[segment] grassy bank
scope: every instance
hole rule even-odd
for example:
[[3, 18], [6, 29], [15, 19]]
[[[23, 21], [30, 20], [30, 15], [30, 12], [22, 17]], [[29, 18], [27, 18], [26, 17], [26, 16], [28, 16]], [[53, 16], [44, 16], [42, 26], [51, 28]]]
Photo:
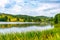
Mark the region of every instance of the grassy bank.
[[37, 31], [35, 32], [31, 31], [33, 32], [21, 33], [17, 33], [5, 34], [6, 35], [0, 34], [0, 40], [60, 40], [60, 29], [56, 29], [55, 27], [55, 29], [44, 31], [41, 32]]

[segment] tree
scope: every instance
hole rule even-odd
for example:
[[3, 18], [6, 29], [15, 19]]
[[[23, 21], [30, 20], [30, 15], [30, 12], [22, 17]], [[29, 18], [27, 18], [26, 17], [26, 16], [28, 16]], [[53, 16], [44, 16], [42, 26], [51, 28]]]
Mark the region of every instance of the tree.
[[56, 25], [58, 22], [58, 17], [56, 16], [54, 21]]
[[53, 21], [57, 24], [58, 23], [60, 23], [60, 13], [55, 15], [55, 20]]
[[7, 16], [3, 17], [5, 18], [0, 18], [0, 21], [7, 21]]

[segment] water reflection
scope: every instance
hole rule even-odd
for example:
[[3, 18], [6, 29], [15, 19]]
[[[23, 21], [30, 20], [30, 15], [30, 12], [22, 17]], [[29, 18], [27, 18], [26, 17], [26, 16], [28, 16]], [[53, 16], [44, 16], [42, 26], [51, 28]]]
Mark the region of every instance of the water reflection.
[[38, 26], [36, 27], [41, 26], [46, 26], [50, 24], [0, 24], [0, 28], [5, 28], [16, 27], [25, 27], [34, 26]]
[[23, 32], [34, 31], [39, 31], [51, 29], [55, 28], [50, 26], [52, 25], [48, 25], [44, 27], [38, 26], [40, 27], [35, 26], [23, 27], [19, 28], [21, 27], [18, 27], [6, 28], [3, 29], [3, 28], [0, 29], [0, 33], [12, 33], [19, 32]]
[[55, 27], [48, 24], [41, 24], [37, 23], [39, 24], [0, 24], [0, 33], [9, 33], [13, 32], [13, 33], [17, 32], [21, 32], [34, 31], [40, 31], [44, 30], [53, 29]]

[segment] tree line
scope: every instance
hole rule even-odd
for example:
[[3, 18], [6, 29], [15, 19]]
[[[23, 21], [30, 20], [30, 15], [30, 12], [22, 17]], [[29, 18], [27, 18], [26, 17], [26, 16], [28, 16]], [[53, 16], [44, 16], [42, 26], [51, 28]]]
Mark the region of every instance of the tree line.
[[45, 22], [52, 21], [53, 17], [41, 16], [34, 16], [22, 15], [14, 15], [2, 13], [0, 13], [0, 22]]

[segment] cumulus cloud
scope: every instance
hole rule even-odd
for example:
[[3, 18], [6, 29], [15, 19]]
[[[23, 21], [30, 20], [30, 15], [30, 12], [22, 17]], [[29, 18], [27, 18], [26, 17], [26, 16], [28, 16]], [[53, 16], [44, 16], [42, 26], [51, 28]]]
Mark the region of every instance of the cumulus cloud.
[[[41, 15], [46, 16], [54, 16], [55, 14], [60, 12], [60, 2], [59, 4], [60, 0], [52, 0], [54, 1], [51, 0], [47, 1], [49, 0], [0, 0], [0, 12], [2, 13], [15, 14], [13, 15], [20, 14], [25, 15], [38, 16], [43, 16]], [[48, 1], [48, 3], [46, 2]], [[52, 2], [54, 3], [51, 3]]]

